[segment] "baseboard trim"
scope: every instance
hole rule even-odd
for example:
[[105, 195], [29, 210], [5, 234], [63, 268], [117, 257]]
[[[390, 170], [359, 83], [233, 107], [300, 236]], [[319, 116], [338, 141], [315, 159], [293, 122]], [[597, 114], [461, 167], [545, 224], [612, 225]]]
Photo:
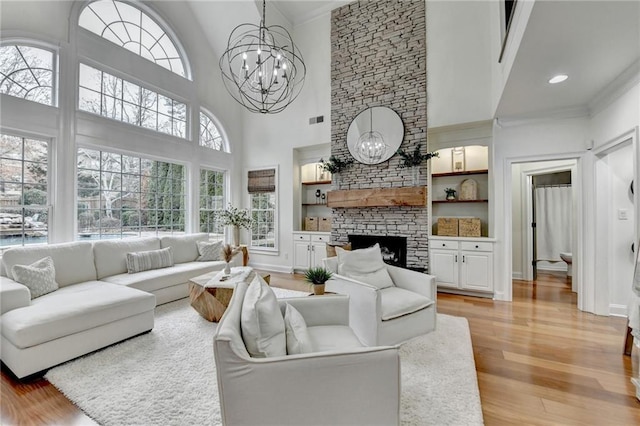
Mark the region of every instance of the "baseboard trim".
[[288, 273], [293, 273], [293, 268], [290, 266], [277, 265], [261, 263], [257, 263], [249, 262], [249, 266], [255, 269], [267, 271], [271, 272]]
[[513, 272], [512, 275], [512, 279], [522, 280], [523, 278], [523, 273], [521, 272]]
[[626, 318], [628, 315], [628, 305], [610, 304], [609, 307], [609, 315], [611, 316], [622, 317]]

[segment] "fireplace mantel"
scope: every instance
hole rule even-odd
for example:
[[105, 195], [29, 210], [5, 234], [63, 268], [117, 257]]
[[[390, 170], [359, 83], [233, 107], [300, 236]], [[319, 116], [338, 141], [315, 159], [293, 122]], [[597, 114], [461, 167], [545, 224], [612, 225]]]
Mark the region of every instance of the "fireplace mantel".
[[369, 207], [414, 206], [426, 206], [427, 202], [427, 188], [423, 186], [415, 186], [413, 187], [385, 188], [357, 189], [358, 190], [345, 190], [329, 191], [327, 194], [327, 206], [334, 208]]

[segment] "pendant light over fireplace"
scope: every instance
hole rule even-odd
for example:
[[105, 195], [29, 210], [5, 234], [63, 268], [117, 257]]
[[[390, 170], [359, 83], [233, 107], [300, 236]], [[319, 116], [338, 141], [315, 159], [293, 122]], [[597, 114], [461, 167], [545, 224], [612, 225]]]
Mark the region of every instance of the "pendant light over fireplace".
[[245, 23], [234, 28], [229, 37], [227, 49], [221, 57], [219, 63], [225, 86], [233, 98], [251, 112], [267, 114], [281, 112], [296, 99], [302, 89], [306, 73], [306, 68], [300, 51], [295, 45], [291, 36], [286, 29], [278, 25], [266, 27], [266, 5], [264, 0], [260, 25]]

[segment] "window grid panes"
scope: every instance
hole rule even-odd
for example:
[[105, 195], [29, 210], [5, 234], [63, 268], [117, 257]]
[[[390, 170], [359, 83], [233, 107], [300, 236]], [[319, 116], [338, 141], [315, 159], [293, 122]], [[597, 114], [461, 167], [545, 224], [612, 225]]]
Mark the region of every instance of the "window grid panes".
[[49, 145], [47, 141], [0, 134], [0, 250], [11, 246], [42, 243], [48, 243], [48, 211], [47, 180], [49, 149]]
[[226, 204], [225, 185], [224, 181], [225, 173], [221, 171], [217, 171], [201, 169], [200, 174], [200, 232], [204, 232], [209, 233], [211, 237], [218, 239], [224, 239], [224, 227], [218, 220], [220, 211], [224, 210]]
[[79, 22], [80, 26], [114, 43], [183, 77], [187, 77], [183, 59], [176, 46], [167, 33], [155, 20], [133, 5], [119, 1], [109, 0], [98, 0], [87, 5], [80, 15]]
[[276, 199], [275, 192], [268, 192], [266, 193], [254, 193], [250, 194], [251, 215], [253, 222], [251, 234], [251, 247], [275, 248], [275, 213]]
[[80, 68], [79, 91], [79, 109], [109, 118], [186, 139], [186, 125], [187, 109], [185, 104], [140, 86], [81, 63]]
[[199, 145], [216, 150], [228, 152], [222, 137], [217, 127], [209, 115], [201, 111], [200, 114], [200, 128]]
[[54, 53], [48, 50], [24, 45], [1, 45], [0, 50], [0, 93], [52, 106], [54, 103]]
[[77, 199], [78, 203], [77, 216], [78, 238], [102, 239], [180, 233], [185, 232], [185, 207], [186, 203], [184, 165], [89, 149], [79, 148], [77, 156]]

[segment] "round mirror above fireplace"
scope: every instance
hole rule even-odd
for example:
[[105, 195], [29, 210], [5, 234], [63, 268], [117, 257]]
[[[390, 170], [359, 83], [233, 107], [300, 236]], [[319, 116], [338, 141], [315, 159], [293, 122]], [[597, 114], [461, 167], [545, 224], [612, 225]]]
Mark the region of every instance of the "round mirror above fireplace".
[[378, 107], [370, 107], [359, 113], [352, 121], [348, 129], [347, 136], [347, 144], [350, 152], [354, 159], [363, 164], [378, 164], [387, 160], [392, 157], [400, 146], [402, 142], [404, 134], [404, 127], [401, 118], [396, 112], [389, 108], [380, 106]]

